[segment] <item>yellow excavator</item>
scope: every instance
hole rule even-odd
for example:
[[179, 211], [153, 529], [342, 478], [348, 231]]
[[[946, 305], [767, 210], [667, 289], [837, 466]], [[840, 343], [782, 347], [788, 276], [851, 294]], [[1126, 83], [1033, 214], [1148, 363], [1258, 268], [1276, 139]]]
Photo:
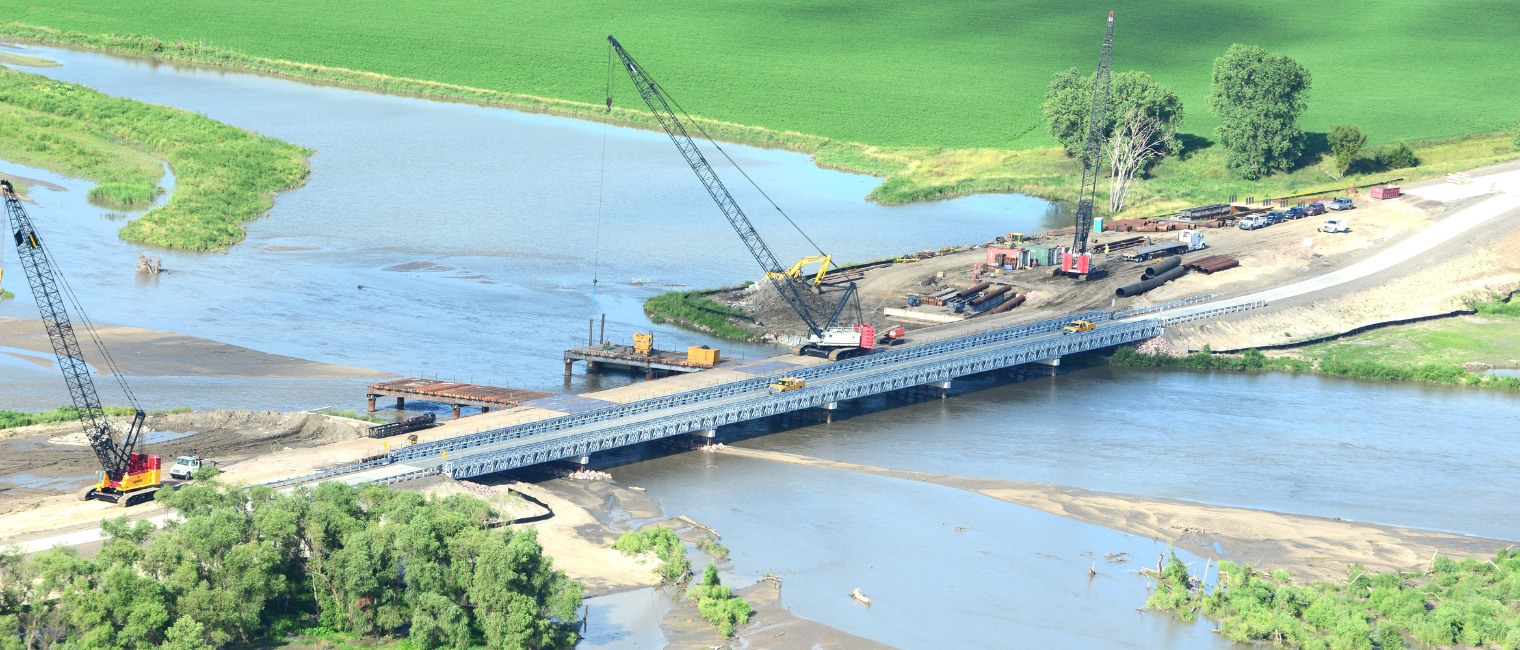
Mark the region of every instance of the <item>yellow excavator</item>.
[[[783, 280], [790, 279], [794, 281], [810, 283], [815, 286], [821, 285], [831, 266], [831, 255], [811, 255], [802, 258], [784, 272], [767, 272], [767, 277], [774, 280]], [[815, 262], [819, 264], [818, 270], [810, 280], [804, 280], [802, 271], [804, 267]]]

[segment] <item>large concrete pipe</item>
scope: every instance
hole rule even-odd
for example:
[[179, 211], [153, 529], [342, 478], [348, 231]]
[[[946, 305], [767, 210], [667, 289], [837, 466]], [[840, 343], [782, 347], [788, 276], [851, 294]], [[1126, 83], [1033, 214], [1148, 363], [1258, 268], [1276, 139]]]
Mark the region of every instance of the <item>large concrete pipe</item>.
[[971, 306], [978, 306], [991, 300], [1007, 292], [1011, 287], [1003, 285], [986, 293], [980, 297], [971, 301]]
[[1164, 258], [1153, 263], [1145, 268], [1142, 275], [1142, 280], [1149, 280], [1164, 272], [1180, 265], [1182, 261], [1181, 256], [1174, 256]]
[[1026, 299], [1026, 295], [1018, 295], [1007, 300], [994, 308], [989, 312], [993, 314], [1003, 313], [1012, 309], [1023, 303]]
[[975, 295], [991, 286], [990, 283], [984, 282], [976, 285], [964, 291], [958, 293], [958, 298], [966, 298]]
[[1171, 280], [1187, 274], [1187, 267], [1176, 266], [1150, 279], [1116, 289], [1116, 297], [1129, 297], [1142, 294]]

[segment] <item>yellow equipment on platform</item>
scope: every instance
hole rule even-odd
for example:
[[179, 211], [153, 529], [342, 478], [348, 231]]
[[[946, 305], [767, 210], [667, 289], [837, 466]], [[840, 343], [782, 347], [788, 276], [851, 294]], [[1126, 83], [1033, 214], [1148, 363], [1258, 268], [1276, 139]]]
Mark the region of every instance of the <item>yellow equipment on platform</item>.
[[634, 354], [650, 355], [653, 351], [653, 333], [636, 333], [633, 335], [634, 343]]
[[712, 366], [718, 365], [720, 358], [720, 350], [710, 348], [706, 346], [692, 346], [688, 348], [688, 362]]
[[1010, 233], [1007, 237], [1007, 244], [1014, 246], [1026, 243], [1030, 241], [1023, 233]]
[[819, 268], [810, 283], [816, 286], [820, 286], [831, 265], [831, 255], [805, 256], [783, 273], [767, 272], [767, 277], [773, 279], [784, 279], [788, 278], [800, 282], [804, 282], [803, 278], [802, 269], [809, 264], [820, 263]]
[[778, 379], [769, 385], [770, 390], [774, 393], [785, 392], [801, 389], [805, 387], [806, 383], [804, 379], [792, 377], [783, 377]]

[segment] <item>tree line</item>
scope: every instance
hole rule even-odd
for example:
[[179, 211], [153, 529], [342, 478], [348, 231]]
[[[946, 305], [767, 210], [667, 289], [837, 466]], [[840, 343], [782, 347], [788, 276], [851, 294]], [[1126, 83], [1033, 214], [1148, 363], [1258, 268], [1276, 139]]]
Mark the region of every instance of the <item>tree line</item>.
[[[1224, 166], [1242, 179], [1255, 180], [1293, 169], [1304, 153], [1307, 137], [1297, 122], [1307, 108], [1313, 78], [1307, 68], [1286, 55], [1270, 52], [1258, 46], [1234, 44], [1214, 62], [1208, 106], [1221, 121], [1214, 133], [1224, 152]], [[1110, 168], [1109, 211], [1121, 212], [1133, 182], [1163, 158], [1183, 153], [1179, 133], [1187, 114], [1177, 93], [1141, 71], [1124, 71], [1111, 75], [1109, 109], [1102, 130], [1105, 137], [1104, 155]], [[1054, 74], [1041, 109], [1051, 134], [1070, 156], [1077, 157], [1085, 146], [1094, 84], [1093, 75], [1083, 76], [1075, 67]], [[1327, 138], [1334, 170], [1321, 169], [1336, 181], [1362, 160], [1388, 170], [1412, 167], [1420, 163], [1406, 143], [1378, 152], [1369, 160], [1362, 156], [1367, 137], [1354, 125], [1337, 125], [1330, 130]], [[1520, 124], [1515, 137], [1520, 147]]]
[[566, 649], [575, 646], [583, 586], [553, 568], [531, 529], [502, 526], [490, 503], [471, 496], [431, 497], [374, 485], [356, 487], [330, 482], [284, 494], [263, 486], [243, 490], [211, 479], [159, 493], [158, 500], [180, 514], [159, 529], [146, 521], [106, 520], [101, 528], [107, 540], [93, 560], [63, 546], [26, 558], [11, 550], [0, 554], [0, 650], [148, 650], [202, 650], [262, 640], [281, 641], [291, 635], [387, 636], [407, 639], [419, 650], [484, 646], [499, 650]]

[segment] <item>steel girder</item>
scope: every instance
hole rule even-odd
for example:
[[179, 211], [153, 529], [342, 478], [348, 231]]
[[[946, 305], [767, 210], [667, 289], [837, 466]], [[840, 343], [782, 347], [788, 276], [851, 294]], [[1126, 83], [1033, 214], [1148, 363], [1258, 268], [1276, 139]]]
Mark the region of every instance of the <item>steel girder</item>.
[[1045, 338], [1012, 345], [999, 345], [987, 350], [973, 351], [890, 371], [780, 394], [766, 394], [740, 402], [627, 425], [613, 425], [606, 429], [541, 441], [529, 441], [499, 449], [483, 449], [442, 463], [442, 471], [458, 479], [561, 459], [794, 411], [958, 377], [1150, 338], [1162, 333], [1161, 321], [1149, 319], [1116, 327], [1105, 328], [1080, 334]]
[[942, 341], [881, 352], [847, 360], [655, 398], [448, 439], [391, 450], [390, 457], [394, 462], [441, 455], [445, 449], [452, 452], [582, 426], [709, 400], [762, 390], [780, 376], [795, 376], [809, 381], [909, 360], [937, 356], [1056, 331], [1078, 318], [1101, 323], [1109, 320], [1110, 312], [1098, 310]]

